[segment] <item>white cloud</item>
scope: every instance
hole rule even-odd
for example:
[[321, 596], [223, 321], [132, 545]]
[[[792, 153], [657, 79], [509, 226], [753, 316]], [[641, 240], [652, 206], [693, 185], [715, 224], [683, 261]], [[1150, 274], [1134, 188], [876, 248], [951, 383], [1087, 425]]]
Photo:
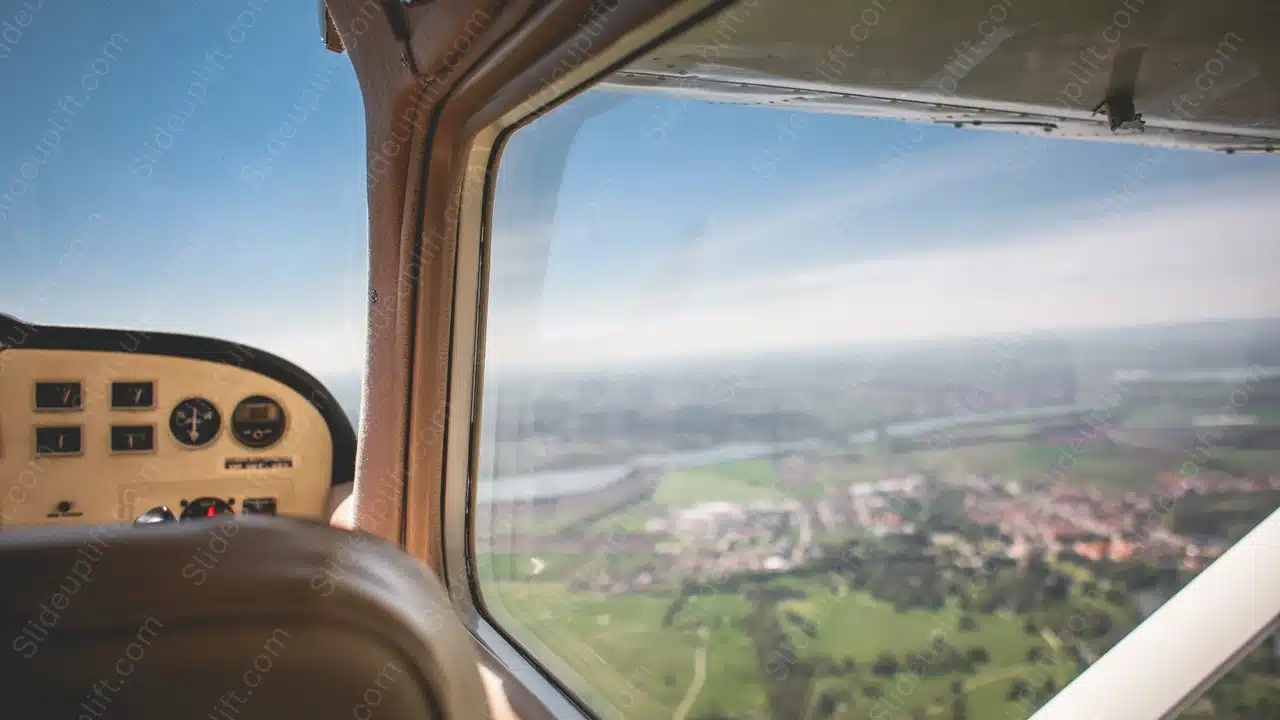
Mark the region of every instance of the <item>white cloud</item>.
[[228, 338], [243, 344], [264, 349], [294, 363], [314, 376], [321, 377], [361, 372], [365, 364], [366, 340], [364, 324], [332, 322], [311, 322], [291, 323], [288, 328], [280, 328], [273, 331], [264, 328], [242, 329]]
[[173, 299], [182, 299], [180, 283], [169, 277], [144, 291], [102, 298], [58, 297], [44, 306], [37, 300], [30, 308], [20, 304], [4, 305], [0, 297], [0, 312], [7, 312], [29, 322], [200, 335], [235, 342], [279, 355], [318, 377], [361, 372], [365, 364], [367, 308], [364, 276], [351, 273], [343, 287], [310, 288], [310, 292], [298, 292], [292, 300], [255, 302], [252, 294], [234, 294], [220, 302], [208, 302], [210, 293], [201, 294], [194, 310]]
[[[1194, 195], [1168, 195], [1119, 217], [1099, 218], [1100, 212], [1064, 224], [1060, 210], [1048, 209], [1052, 224], [1026, 222], [997, 237], [967, 241], [962, 246], [789, 272], [765, 269], [751, 277], [688, 289], [662, 305], [675, 311], [644, 315], [617, 315], [626, 305], [610, 297], [582, 298], [564, 324], [576, 328], [552, 343], [507, 348], [502, 357], [513, 364], [568, 365], [622, 363], [691, 355], [1003, 333], [1037, 329], [1117, 326], [1223, 318], [1280, 316], [1280, 206], [1274, 201], [1274, 183], [1260, 187], [1254, 182], [1199, 187]], [[611, 331], [584, 336], [584, 328], [610, 327]]]
[[[682, 311], [687, 303], [681, 295], [724, 279], [740, 278], [742, 260], [755, 252], [830, 232], [831, 227], [886, 207], [913, 204], [923, 195], [960, 184], [976, 182], [1016, 168], [1020, 154], [1007, 142], [973, 135], [966, 143], [926, 152], [900, 149], [887, 164], [868, 163], [868, 168], [819, 187], [798, 187], [790, 196], [780, 195], [760, 211], [750, 208], [698, 237], [690, 237], [637, 267], [613, 268], [613, 277], [573, 278], [574, 290], [589, 284], [599, 289], [586, 302], [579, 292], [567, 296], [554, 273], [546, 273], [546, 285], [525, 275], [544, 273], [543, 257], [565, 247], [584, 244], [576, 237], [582, 227], [557, 225], [554, 232], [508, 232], [496, 238], [491, 282], [496, 287], [525, 287], [524, 295], [491, 299], [490, 327], [502, 322], [522, 333], [538, 332], [545, 342], [560, 342], [579, 337], [597, 338], [604, 332], [625, 327], [655, 313]], [[541, 297], [530, 296], [528, 291], [541, 291]], [[608, 227], [596, 232], [608, 237]], [[796, 254], [803, 257], [803, 245]]]
[[816, 190], [807, 188], [791, 197], [777, 197], [775, 205], [760, 213], [744, 213], [737, 222], [713, 232], [690, 249], [691, 260], [715, 261], [757, 246], [802, 236], [859, 212], [913, 199], [930, 190], [988, 177], [1008, 168], [1017, 157], [1009, 142], [998, 143], [976, 135], [964, 144], [914, 155], [906, 151], [882, 164], [876, 163], [866, 170]]

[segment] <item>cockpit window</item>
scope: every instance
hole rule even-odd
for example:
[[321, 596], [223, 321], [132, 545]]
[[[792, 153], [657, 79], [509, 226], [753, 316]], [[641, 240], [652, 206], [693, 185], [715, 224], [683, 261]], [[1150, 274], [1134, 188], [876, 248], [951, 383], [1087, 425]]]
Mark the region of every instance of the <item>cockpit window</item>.
[[312, 16], [290, 4], [256, 0], [209, 4], [150, 2], [88, 5], [71, 10], [48, 0], [0, 3], [0, 133], [0, 311], [30, 323], [83, 325], [208, 335], [265, 349], [293, 361], [325, 382], [351, 414], [358, 411], [364, 350], [367, 226], [362, 103], [349, 58], [324, 51]]
[[[792, 111], [766, 98], [697, 99], [644, 92], [662, 83], [623, 71], [605, 87], [578, 96], [512, 134], [500, 162], [493, 212], [475, 533], [478, 592], [497, 626], [603, 718], [1027, 718], [1280, 505], [1280, 165], [1267, 154], [1225, 153], [1158, 135], [1067, 140], [1038, 126], [997, 129], [883, 113], [878, 117]], [[1254, 718], [1276, 682], [1275, 664], [1262, 655], [1225, 679], [1188, 717]], [[714, 70], [703, 66], [688, 87], [715, 85]]]

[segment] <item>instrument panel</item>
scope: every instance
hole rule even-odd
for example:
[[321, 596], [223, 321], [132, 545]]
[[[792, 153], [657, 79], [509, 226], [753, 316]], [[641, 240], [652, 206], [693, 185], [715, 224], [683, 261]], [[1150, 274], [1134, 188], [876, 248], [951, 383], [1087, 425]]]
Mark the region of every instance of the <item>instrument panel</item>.
[[19, 347], [0, 350], [0, 528], [33, 525], [166, 522], [228, 514], [277, 514], [321, 519], [332, 483], [336, 482], [334, 429], [315, 403], [285, 382], [237, 365], [172, 355], [135, 352]]

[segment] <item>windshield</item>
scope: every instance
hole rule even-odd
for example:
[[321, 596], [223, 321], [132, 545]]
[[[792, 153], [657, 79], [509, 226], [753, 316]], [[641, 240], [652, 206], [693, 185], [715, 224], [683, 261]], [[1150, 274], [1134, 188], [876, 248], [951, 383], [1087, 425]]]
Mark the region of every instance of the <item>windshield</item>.
[[[476, 530], [478, 588], [495, 623], [601, 716], [636, 718], [1027, 718], [1280, 504], [1280, 168], [1274, 159], [1108, 141], [1080, 141], [599, 90], [577, 97], [514, 133], [503, 153], [494, 208]], [[1266, 713], [1276, 668], [1264, 650], [1219, 685], [1188, 717], [1244, 718]], [[563, 162], [563, 183], [544, 181]]]
[[291, 360], [327, 383], [350, 414], [358, 412], [364, 352], [367, 227], [362, 100], [348, 58], [324, 51], [312, 13], [299, 13], [295, 4], [253, 0], [213, 3], [136, 2], [63, 7], [48, 0], [0, 3], [0, 134], [0, 311], [31, 323], [83, 325], [208, 335], [262, 348]]

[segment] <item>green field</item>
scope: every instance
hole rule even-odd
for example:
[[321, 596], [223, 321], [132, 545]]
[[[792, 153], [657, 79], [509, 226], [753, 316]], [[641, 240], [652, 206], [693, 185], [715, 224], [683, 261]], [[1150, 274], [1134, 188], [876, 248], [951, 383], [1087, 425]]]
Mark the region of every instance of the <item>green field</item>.
[[669, 720], [692, 684], [696, 651], [704, 644], [696, 632], [699, 619], [708, 624], [707, 676], [689, 717], [696, 717], [713, 705], [726, 712], [747, 713], [765, 705], [764, 688], [759, 684], [754, 655], [746, 636], [733, 625], [750, 610], [744, 598], [728, 595], [695, 598], [673, 626], [665, 629], [662, 622], [672, 598], [640, 596], [605, 596], [593, 593], [572, 593], [562, 586], [550, 584], [510, 583], [490, 587], [485, 597], [496, 620], [605, 717]]
[[593, 536], [606, 537], [621, 533], [634, 533], [643, 532], [646, 523], [651, 519], [664, 516], [666, 508], [651, 498], [650, 499], [608, 515], [591, 525], [588, 533]]
[[[534, 581], [483, 580], [485, 607], [502, 627], [605, 718], [702, 720], [761, 717], [789, 674], [808, 686], [806, 711], [785, 713], [789, 720], [867, 720], [885, 718], [951, 720], [956, 687], [962, 691], [968, 718], [1027, 717], [1034, 708], [1031, 698], [1013, 699], [1014, 684], [1030, 690], [1063, 688], [1078, 672], [1067, 643], [1078, 641], [1047, 628], [1065, 626], [1063, 618], [1086, 611], [1109, 614], [1116, 624], [1112, 640], [1089, 639], [1088, 644], [1101, 652], [1137, 622], [1134, 608], [1101, 597], [1112, 583], [1075, 564], [1057, 567], [1077, 581], [1067, 599], [1023, 616], [1006, 613], [961, 612], [953, 597], [942, 610], [898, 609], [853, 586], [844, 574], [792, 575], [750, 580], [714, 594], [688, 596], [683, 606], [673, 606], [674, 593], [613, 595], [570, 591], [563, 581], [546, 581], [554, 566], [572, 573], [581, 567], [575, 555], [542, 558], [548, 569]], [[1280, 683], [1274, 671], [1263, 670], [1266, 648], [1247, 671], [1234, 672], [1212, 692], [1216, 702], [1202, 702], [1190, 717], [1218, 717], [1211, 709], [1256, 704]], [[929, 655], [930, 643], [941, 637], [951, 649], [966, 655], [980, 649], [985, 658], [965, 669], [921, 671], [913, 658]], [[498, 576], [520, 577], [528, 556], [489, 556], [482, 562]], [[760, 612], [775, 619], [784, 641], [761, 646], [749, 627], [759, 627]], [[881, 654], [890, 653], [901, 668], [895, 673], [876, 672]], [[967, 593], [977, 598], [994, 577], [974, 582]], [[1100, 584], [1099, 594], [1086, 597], [1082, 585], [1086, 580]], [[761, 600], [761, 589], [774, 590], [776, 599]]]
[[1252, 408], [1245, 407], [1234, 408], [1229, 405], [1229, 396], [1224, 396], [1218, 402], [1193, 405], [1166, 403], [1135, 408], [1127, 412], [1123, 424], [1125, 428], [1144, 429], [1183, 428], [1191, 427], [1197, 417], [1208, 415], [1236, 414], [1254, 417], [1259, 424], [1273, 424], [1280, 423], [1280, 407], [1271, 405]]
[[[968, 718], [1027, 717], [1033, 709], [1031, 698], [1013, 699], [1013, 687], [1051, 690], [1065, 686], [1078, 672], [1066, 638], [1053, 634], [1073, 612], [1109, 614], [1116, 630], [1088, 639], [1089, 648], [1103, 651], [1138, 620], [1128, 602], [1103, 597], [1114, 581], [1072, 564], [1057, 569], [1077, 581], [1068, 598], [1031, 609], [1027, 616], [973, 611], [986, 592], [1012, 588], [1020, 582], [1012, 571], [943, 598], [945, 609], [934, 611], [906, 604], [902, 610], [871, 595], [896, 599], [906, 581], [901, 563], [858, 580], [858, 590], [840, 572], [747, 579], [732, 592], [690, 596], [679, 606], [673, 583], [624, 596], [568, 589], [570, 578], [589, 578], [606, 569], [610, 577], [628, 577], [654, 559], [647, 553], [590, 553], [584, 554], [538, 553], [538, 575], [531, 554], [489, 554], [477, 560], [487, 608], [500, 625], [605, 718], [700, 720], [758, 717], [784, 696], [787, 720], [899, 718], [949, 720], [960, 688]], [[1180, 456], [1105, 443], [1076, 447], [1020, 441], [901, 453], [872, 449], [866, 455], [820, 471], [808, 491], [916, 473], [935, 477], [975, 473], [1017, 480], [1062, 482], [1117, 491], [1151, 489], [1158, 473], [1177, 470]], [[650, 499], [592, 525], [589, 537], [641, 530], [646, 520], [665, 515], [669, 507], [716, 501], [743, 503], [795, 496], [796, 489], [783, 486], [771, 460], [753, 460], [667, 473]], [[1255, 522], [1261, 495], [1240, 499], [1228, 496], [1180, 504], [1170, 521], [1196, 526]], [[982, 655], [967, 665], [947, 664], [937, 675], [909, 670], [911, 660], [929, 652], [929, 642], [940, 635], [953, 652]], [[1216, 450], [1224, 461], [1274, 463], [1275, 451]], [[874, 669], [883, 652], [893, 655], [901, 669], [895, 674]], [[797, 598], [764, 599], [752, 589], [791, 590]], [[1231, 698], [1253, 703], [1257, 683], [1250, 680]], [[869, 543], [864, 551], [893, 559], [896, 550]], [[1099, 593], [1086, 597], [1080, 585], [1098, 583]], [[971, 604], [968, 613], [958, 611], [960, 598]], [[808, 701], [807, 711], [793, 710]]]
[[[781, 609], [796, 612], [814, 623], [819, 631], [812, 639], [795, 630], [790, 636], [803, 657], [823, 655], [838, 659], [851, 658], [858, 669], [856, 684], [862, 688], [874, 684], [883, 686], [886, 702], [902, 705], [902, 718], [914, 710], [930, 715], [946, 707], [941, 717], [949, 717], [950, 687], [954, 680], [963, 679], [970, 718], [1003, 717], [1019, 707], [1006, 697], [1012, 683], [1020, 678], [1036, 686], [1049, 677], [1060, 687], [1074, 676], [1074, 664], [1053, 652], [1042, 636], [1026, 634], [1022, 619], [1009, 615], [974, 615], [975, 627], [965, 632], [958, 628], [961, 614], [952, 607], [939, 612], [916, 610], [901, 612], [865, 593], [843, 588], [835, 593], [814, 591], [805, 600], [785, 602]], [[990, 658], [971, 675], [949, 674], [934, 677], [903, 672], [892, 678], [874, 677], [867, 671], [882, 652], [889, 652], [901, 659], [911, 652], [925, 653], [931, 637], [942, 636], [952, 645], [963, 649], [982, 647]], [[847, 716], [858, 720], [878, 716], [878, 702], [860, 696]], [[1027, 663], [1027, 652], [1033, 647], [1043, 648], [1050, 660], [1041, 664]]]
[[[691, 597], [669, 628], [662, 625], [672, 597], [616, 596], [570, 592], [559, 584], [505, 583], [491, 587], [485, 596], [500, 624], [608, 717], [667, 719], [688, 695], [692, 701], [688, 720], [715, 715], [749, 717], [768, 706], [767, 688], [762, 681], [754, 648], [739, 625], [751, 611], [751, 603], [737, 593]], [[819, 718], [816, 701], [824, 691], [837, 690], [846, 698], [837, 717], [859, 720], [876, 716], [877, 701], [892, 702], [928, 715], [932, 706], [949, 708], [952, 680], [962, 679], [971, 718], [1000, 717], [1019, 708], [1008, 696], [1010, 685], [1020, 679], [1035, 687], [1049, 677], [1061, 687], [1073, 674], [1073, 665], [1054, 653], [1043, 637], [1025, 633], [1020, 618], [999, 615], [977, 616], [974, 630], [962, 631], [957, 628], [958, 612], [900, 612], [860, 591], [839, 590], [793, 579], [780, 579], [781, 584], [808, 588], [807, 598], [780, 603], [778, 613], [794, 613], [815, 623], [818, 630], [813, 638], [784, 622], [799, 659], [829, 658], [837, 662], [853, 661], [853, 669], [841, 675], [820, 677], [814, 685], [812, 718]], [[984, 647], [990, 658], [972, 674], [929, 677], [903, 670], [893, 677], [876, 677], [870, 669], [878, 653], [889, 651], [900, 657], [923, 648], [937, 632], [958, 648]], [[691, 694], [696, 654], [705, 645], [706, 677], [695, 697]], [[1027, 663], [1026, 656], [1030, 647], [1041, 647], [1050, 659], [1043, 664]], [[877, 687], [885, 696], [879, 700], [866, 695]], [[707, 641], [699, 640], [698, 627], [707, 628]]]
[[1280, 491], [1266, 491], [1255, 493], [1229, 493], [1211, 496], [1188, 496], [1178, 500], [1169, 516], [1169, 527], [1175, 532], [1186, 534], [1219, 537], [1234, 543], [1250, 531], [1280, 507]]
[[685, 505], [708, 502], [729, 502], [742, 503], [777, 500], [785, 497], [771, 460], [750, 460], [666, 473], [653, 498], [653, 503], [664, 506]]
[[1254, 477], [1266, 477], [1280, 472], [1280, 450], [1264, 449], [1247, 449], [1227, 447], [1210, 447], [1202, 449], [1222, 470]]
[[1067, 482], [1074, 485], [1117, 491], [1151, 490], [1159, 472], [1176, 469], [1181, 459], [1172, 455], [1165, 456], [1139, 449], [1107, 444], [1087, 445], [1074, 449], [1070, 446], [1018, 441], [962, 446], [936, 450], [920, 450], [898, 453], [873, 453], [836, 469], [823, 471], [819, 479], [826, 485], [871, 482], [912, 473], [943, 478], [975, 474], [1028, 482]]
[[[590, 556], [565, 553], [540, 552], [531, 554], [519, 553], [482, 553], [476, 557], [476, 573], [482, 583], [532, 580], [536, 579], [544, 582], [562, 579], [581, 569], [584, 560], [589, 560]], [[538, 564], [533, 561], [536, 556]]]

